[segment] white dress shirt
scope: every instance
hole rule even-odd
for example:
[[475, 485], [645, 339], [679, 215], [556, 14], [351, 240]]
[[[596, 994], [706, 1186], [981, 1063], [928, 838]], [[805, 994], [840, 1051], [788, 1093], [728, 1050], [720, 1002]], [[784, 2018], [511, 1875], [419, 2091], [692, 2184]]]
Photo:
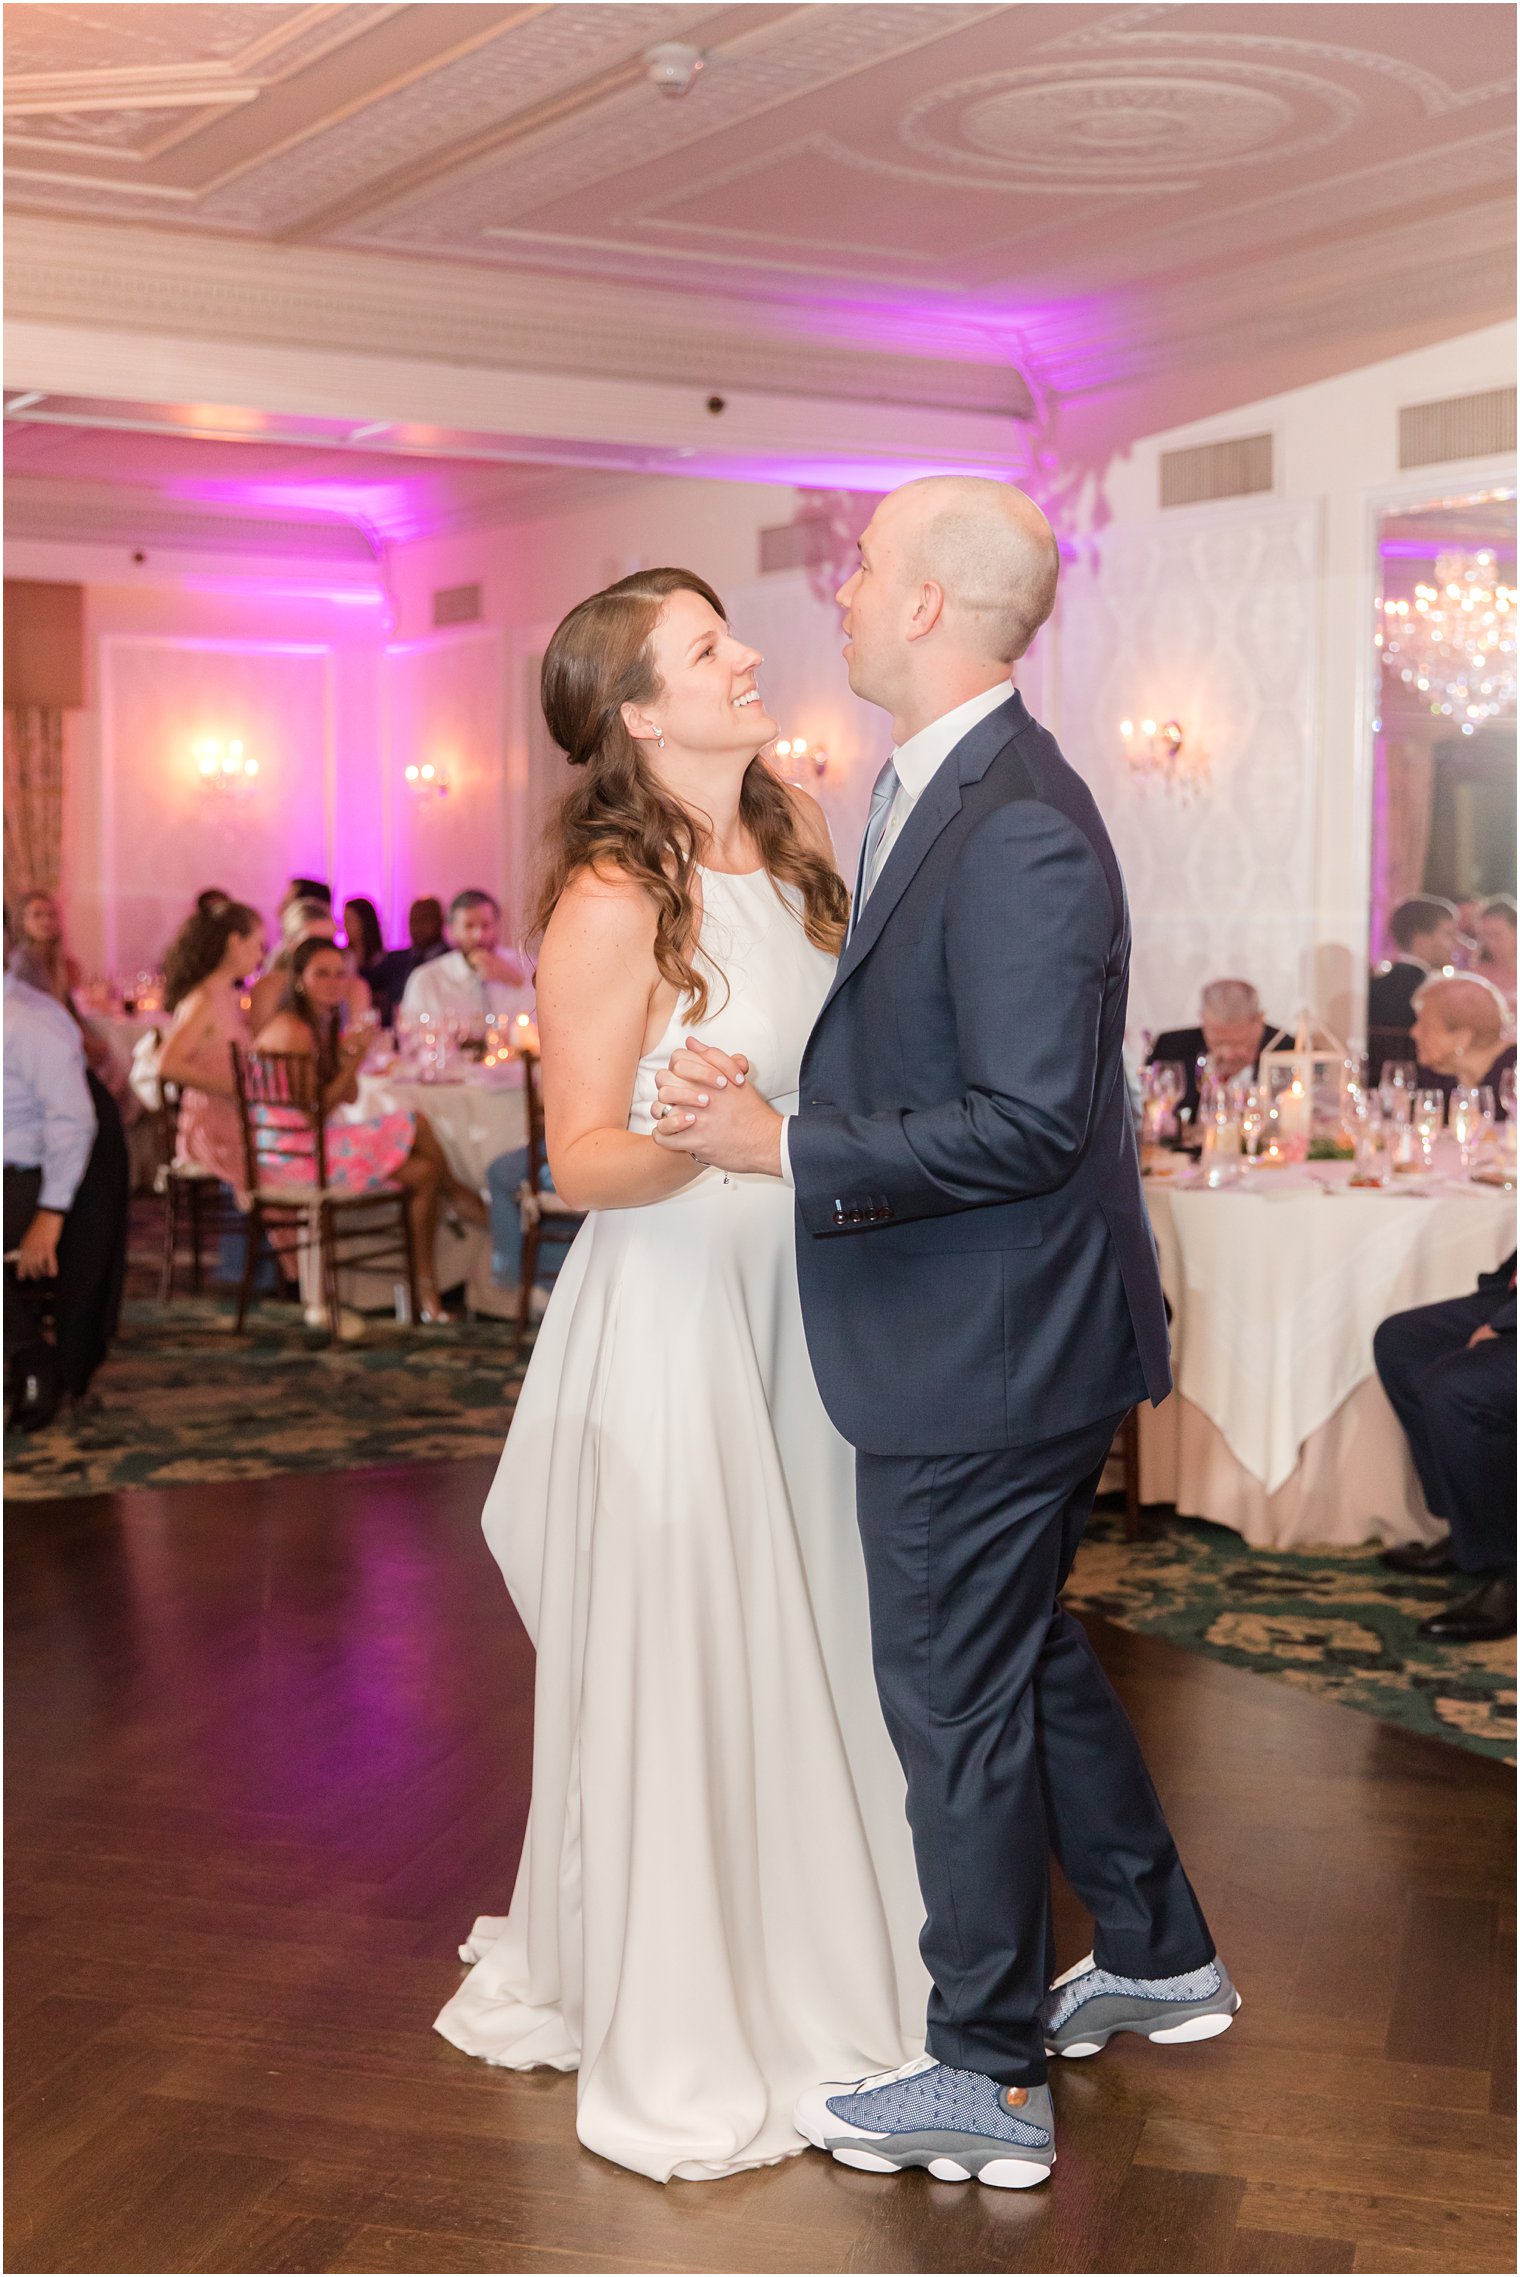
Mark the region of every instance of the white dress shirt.
[[[1001, 681], [931, 722], [895, 748], [890, 756], [898, 777], [898, 785], [867, 877], [861, 883], [862, 908], [870, 896], [911, 813], [950, 753], [975, 726], [1007, 701], [1012, 691], [1009, 681]], [[781, 1177], [786, 1184], [793, 1185], [788, 1144], [789, 1115], [783, 1119], [780, 1141]]]
[[510, 1018], [523, 1011], [532, 1012], [534, 999], [531, 987], [481, 978], [461, 951], [453, 950], [414, 969], [407, 981], [399, 1009], [407, 1016], [428, 1015], [436, 1021], [452, 1016], [476, 1023], [489, 1014]]
[[42, 1169], [42, 1182], [37, 1207], [65, 1214], [70, 1209], [87, 1164], [96, 1134], [97, 1119], [87, 1082], [82, 1035], [75, 1021], [57, 1000], [7, 971], [4, 978], [4, 1162], [7, 1167]]

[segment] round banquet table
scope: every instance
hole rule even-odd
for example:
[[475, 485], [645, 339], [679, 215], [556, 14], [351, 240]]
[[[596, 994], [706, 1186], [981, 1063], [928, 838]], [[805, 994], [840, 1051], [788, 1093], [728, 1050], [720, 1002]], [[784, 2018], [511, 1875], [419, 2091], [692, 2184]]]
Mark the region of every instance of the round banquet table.
[[[488, 1164], [498, 1156], [527, 1145], [527, 1118], [521, 1062], [498, 1069], [473, 1068], [448, 1080], [423, 1084], [398, 1064], [361, 1071], [356, 1104], [345, 1113], [355, 1119], [372, 1119], [402, 1109], [427, 1118], [456, 1177], [486, 1198]], [[500, 1289], [491, 1278], [491, 1243], [488, 1229], [466, 1225], [459, 1235], [440, 1221], [435, 1249], [435, 1273], [440, 1289], [464, 1286], [468, 1310], [503, 1319], [516, 1316], [517, 1291]], [[343, 1300], [359, 1310], [388, 1309], [395, 1299], [390, 1284], [378, 1276], [353, 1273], [342, 1276]]]
[[1141, 1497], [1229, 1526], [1257, 1547], [1428, 1540], [1443, 1531], [1426, 1514], [1402, 1430], [1376, 1378], [1371, 1340], [1378, 1323], [1393, 1312], [1471, 1292], [1479, 1273], [1499, 1265], [1514, 1247], [1515, 1196], [1462, 1175], [1443, 1141], [1435, 1175], [1382, 1189], [1351, 1189], [1349, 1163], [1317, 1163], [1293, 1170], [1258, 1170], [1222, 1189], [1208, 1191], [1187, 1173], [1146, 1179], [1146, 1197], [1172, 1317], [1174, 1394], [1158, 1409], [1140, 1410]]

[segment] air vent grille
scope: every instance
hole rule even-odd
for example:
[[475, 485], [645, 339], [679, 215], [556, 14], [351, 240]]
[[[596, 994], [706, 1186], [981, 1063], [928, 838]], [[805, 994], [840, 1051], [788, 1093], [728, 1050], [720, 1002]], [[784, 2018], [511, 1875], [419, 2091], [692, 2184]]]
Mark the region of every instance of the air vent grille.
[[1513, 452], [1516, 446], [1516, 388], [1511, 386], [1404, 408], [1399, 413], [1399, 466], [1404, 469]]
[[1273, 437], [1264, 433], [1162, 453], [1160, 459], [1160, 505], [1165, 509], [1271, 491], [1273, 484]]
[[432, 622], [436, 629], [480, 620], [482, 613], [482, 590], [479, 582], [455, 587], [435, 590], [432, 597]]

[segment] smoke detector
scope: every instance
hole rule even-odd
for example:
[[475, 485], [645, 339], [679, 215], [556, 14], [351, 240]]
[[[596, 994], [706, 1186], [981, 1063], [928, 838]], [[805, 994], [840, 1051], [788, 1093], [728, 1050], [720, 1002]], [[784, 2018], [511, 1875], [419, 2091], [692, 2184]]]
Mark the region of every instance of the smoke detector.
[[706, 57], [695, 46], [678, 41], [656, 43], [644, 51], [643, 60], [649, 80], [664, 95], [678, 99], [688, 93], [704, 67]]

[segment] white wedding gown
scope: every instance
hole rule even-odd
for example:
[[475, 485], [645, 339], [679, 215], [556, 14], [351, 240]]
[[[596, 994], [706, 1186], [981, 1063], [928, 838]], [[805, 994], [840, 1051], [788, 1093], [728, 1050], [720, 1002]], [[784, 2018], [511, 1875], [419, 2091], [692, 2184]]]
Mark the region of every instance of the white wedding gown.
[[[486, 1536], [537, 1651], [532, 1802], [510, 1913], [477, 1920], [461, 1956], [475, 1964], [436, 2022], [455, 2046], [501, 2066], [579, 2068], [577, 2134], [595, 2152], [655, 2179], [719, 2177], [802, 2149], [790, 2116], [800, 2090], [820, 2079], [895, 2067], [922, 2048], [927, 1981], [916, 1947], [922, 1919], [898, 1765], [881, 1720], [870, 1660], [865, 1579], [854, 1513], [853, 1457], [823, 1412], [808, 1361], [796, 1287], [792, 1192], [777, 1180], [707, 1171], [663, 1203], [591, 1214], [566, 1259], [542, 1324], [484, 1517]], [[685, 1032], [747, 1055], [760, 1091], [783, 1109], [795, 1103], [801, 1052], [833, 971], [766, 874], [703, 874], [703, 936], [713, 1006], [698, 1030], [677, 1019], [640, 1064], [628, 1127], [649, 1132], [656, 1076]]]

